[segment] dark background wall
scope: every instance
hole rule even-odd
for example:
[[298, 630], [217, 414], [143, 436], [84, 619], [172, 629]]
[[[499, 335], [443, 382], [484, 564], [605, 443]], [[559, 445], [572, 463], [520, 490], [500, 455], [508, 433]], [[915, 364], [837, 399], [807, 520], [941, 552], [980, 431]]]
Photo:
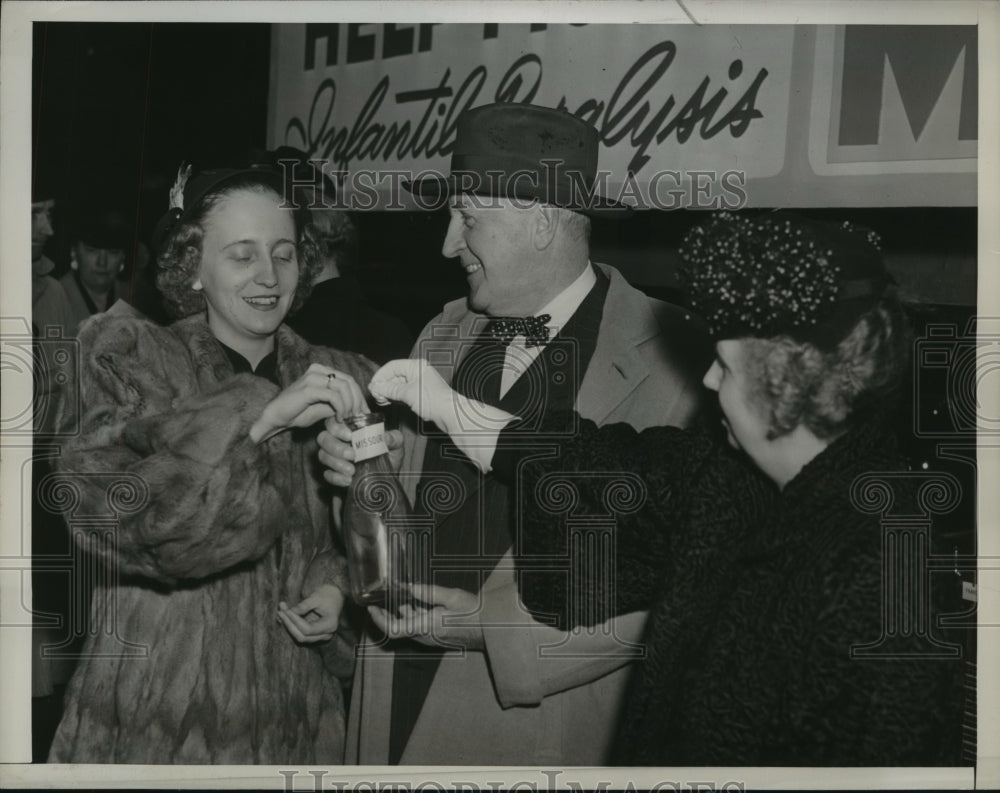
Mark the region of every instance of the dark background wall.
[[267, 25], [52, 23], [34, 24], [35, 141], [34, 164], [36, 177], [57, 178], [67, 199], [98, 193], [121, 202], [148, 226], [151, 216], [164, 209], [167, 189], [179, 163], [185, 159], [199, 167], [222, 164], [249, 147], [263, 144], [268, 76], [269, 29]]
[[[47, 251], [60, 269], [68, 265], [66, 232], [75, 206], [96, 200], [120, 208], [135, 224], [137, 242], [148, 243], [152, 228], [167, 206], [167, 194], [181, 162], [193, 163], [195, 169], [238, 164], [251, 150], [265, 147], [271, 26], [264, 24], [35, 23], [34, 29], [33, 98], [34, 122], [33, 179], [58, 197], [55, 221], [56, 234]], [[445, 300], [462, 295], [465, 283], [459, 269], [449, 265], [438, 253], [446, 222], [443, 214], [383, 213], [354, 217], [360, 229], [362, 257], [368, 268], [365, 280], [372, 288], [374, 301], [398, 312], [417, 330]]]

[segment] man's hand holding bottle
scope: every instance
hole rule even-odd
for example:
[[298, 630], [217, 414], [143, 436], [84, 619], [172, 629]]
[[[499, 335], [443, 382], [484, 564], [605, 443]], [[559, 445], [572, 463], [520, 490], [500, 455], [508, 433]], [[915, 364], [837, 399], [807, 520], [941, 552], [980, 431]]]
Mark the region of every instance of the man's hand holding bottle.
[[[319, 459], [324, 467], [324, 476], [327, 482], [337, 487], [349, 487], [355, 472], [355, 454], [351, 441], [352, 431], [346, 424], [333, 416], [325, 421], [325, 429], [318, 435], [319, 451]], [[393, 468], [397, 473], [401, 465], [403, 454], [403, 436], [399, 430], [385, 430], [384, 438]]]

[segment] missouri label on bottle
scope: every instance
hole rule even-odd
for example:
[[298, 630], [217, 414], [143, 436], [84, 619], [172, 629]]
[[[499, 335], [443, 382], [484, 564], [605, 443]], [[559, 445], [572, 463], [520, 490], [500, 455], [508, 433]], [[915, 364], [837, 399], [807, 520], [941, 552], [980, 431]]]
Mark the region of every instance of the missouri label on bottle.
[[379, 605], [392, 607], [407, 599], [406, 532], [410, 517], [408, 502], [390, 462], [385, 440], [384, 419], [379, 413], [348, 418], [347, 423], [352, 432], [351, 442], [355, 453], [355, 472], [344, 503], [343, 523], [352, 597], [360, 605]]
[[[359, 417], [349, 420], [349, 425], [352, 430], [351, 442], [355, 453], [355, 464], [382, 455], [389, 454], [385, 441], [384, 425], [379, 414], [368, 414], [367, 416]], [[355, 425], [370, 418], [374, 419], [372, 423], [362, 424], [355, 429]]]

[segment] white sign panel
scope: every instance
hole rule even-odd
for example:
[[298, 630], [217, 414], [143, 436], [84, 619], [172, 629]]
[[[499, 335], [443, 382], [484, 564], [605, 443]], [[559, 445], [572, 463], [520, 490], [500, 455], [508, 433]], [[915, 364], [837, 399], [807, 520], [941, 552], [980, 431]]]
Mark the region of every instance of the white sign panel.
[[275, 27], [270, 145], [292, 145], [352, 176], [369, 171], [383, 196], [392, 185], [391, 170], [409, 175], [430, 168], [447, 174], [457, 116], [465, 109], [492, 102], [522, 102], [565, 109], [597, 127], [602, 145], [599, 167], [608, 179], [606, 192], [630, 203], [649, 199], [650, 185], [663, 204], [687, 205], [693, 180], [704, 198], [736, 207], [741, 201], [742, 179], [769, 178], [783, 169], [795, 30], [790, 26], [531, 25], [311, 24]]

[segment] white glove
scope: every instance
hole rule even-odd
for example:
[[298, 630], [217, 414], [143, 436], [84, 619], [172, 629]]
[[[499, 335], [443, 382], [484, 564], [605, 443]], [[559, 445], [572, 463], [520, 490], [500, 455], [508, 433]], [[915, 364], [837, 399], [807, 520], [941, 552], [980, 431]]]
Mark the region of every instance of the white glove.
[[385, 405], [391, 400], [402, 402], [424, 420], [433, 422], [450, 437], [453, 443], [483, 471], [489, 470], [500, 431], [516, 417], [500, 409], [469, 398], [454, 391], [425, 359], [399, 359], [388, 362], [375, 373], [369, 385], [369, 391], [378, 403]]

